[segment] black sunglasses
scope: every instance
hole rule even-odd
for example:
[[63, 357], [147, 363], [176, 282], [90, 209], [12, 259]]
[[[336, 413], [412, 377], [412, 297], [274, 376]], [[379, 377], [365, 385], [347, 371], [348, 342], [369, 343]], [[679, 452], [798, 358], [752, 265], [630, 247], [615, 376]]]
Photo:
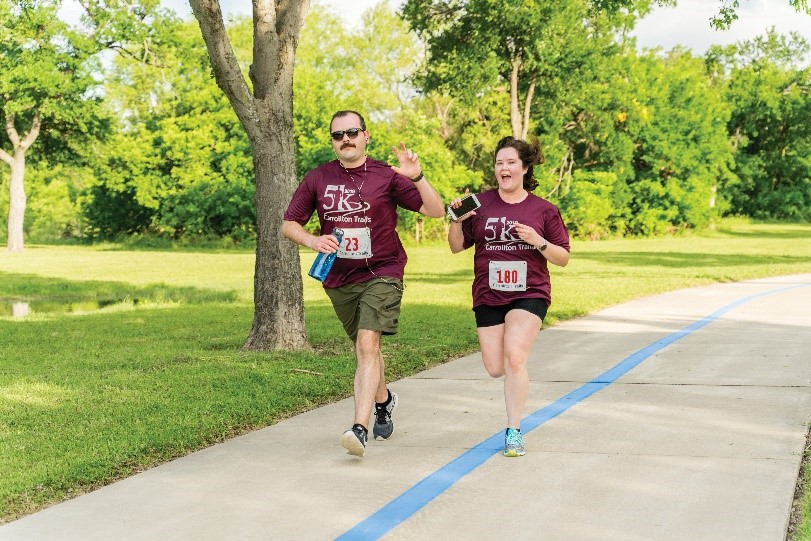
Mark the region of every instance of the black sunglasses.
[[331, 132], [331, 136], [334, 141], [341, 141], [346, 134], [349, 138], [349, 139], [353, 139], [357, 138], [358, 134], [363, 131], [361, 128], [351, 128], [343, 131], [339, 131]]

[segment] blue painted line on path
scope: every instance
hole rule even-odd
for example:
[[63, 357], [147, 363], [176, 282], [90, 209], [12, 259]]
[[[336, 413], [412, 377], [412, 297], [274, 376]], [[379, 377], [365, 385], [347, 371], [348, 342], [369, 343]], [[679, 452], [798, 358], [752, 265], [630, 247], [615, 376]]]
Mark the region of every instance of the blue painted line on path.
[[[363, 521], [337, 538], [338, 541], [366, 541], [379, 538], [420, 510], [466, 475], [480, 466], [503, 448], [503, 432], [500, 431], [472, 448], [419, 482]], [[552, 419], [611, 384], [657, 352], [714, 321], [735, 308], [756, 299], [811, 285], [800, 284], [759, 293], [740, 299], [725, 306], [698, 321], [639, 350], [594, 379], [523, 419], [521, 425], [523, 433], [528, 433], [547, 421]]]

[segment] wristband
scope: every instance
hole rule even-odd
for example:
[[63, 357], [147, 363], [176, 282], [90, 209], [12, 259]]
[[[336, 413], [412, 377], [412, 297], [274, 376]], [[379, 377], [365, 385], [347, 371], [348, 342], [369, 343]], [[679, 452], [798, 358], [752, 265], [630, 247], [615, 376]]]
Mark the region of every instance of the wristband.
[[415, 178], [411, 179], [415, 183], [423, 179], [424, 177], [424, 175], [422, 171], [420, 171], [420, 173]]

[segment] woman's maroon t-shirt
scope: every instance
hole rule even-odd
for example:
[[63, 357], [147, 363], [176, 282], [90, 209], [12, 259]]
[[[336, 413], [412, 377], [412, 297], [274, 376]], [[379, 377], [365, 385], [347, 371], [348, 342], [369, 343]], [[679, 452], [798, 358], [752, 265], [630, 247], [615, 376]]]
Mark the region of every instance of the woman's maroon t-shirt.
[[[551, 305], [551, 284], [546, 258], [533, 246], [521, 240], [513, 228], [518, 223], [532, 227], [549, 242], [569, 250], [569, 237], [558, 208], [551, 203], [531, 193], [522, 202], [513, 204], [503, 202], [497, 190], [492, 190], [478, 195], [481, 206], [472, 217], [462, 222], [465, 249], [475, 245], [473, 295], [473, 306], [486, 305], [497, 306], [507, 304], [519, 298], [541, 298]], [[525, 290], [509, 290], [511, 286], [525, 286]], [[503, 287], [507, 290], [494, 289], [490, 286]]]

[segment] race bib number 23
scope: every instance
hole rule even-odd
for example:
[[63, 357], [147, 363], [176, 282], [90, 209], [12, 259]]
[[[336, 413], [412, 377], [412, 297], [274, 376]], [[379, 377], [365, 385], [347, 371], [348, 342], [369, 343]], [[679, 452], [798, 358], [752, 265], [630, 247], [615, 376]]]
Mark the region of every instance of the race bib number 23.
[[357, 259], [362, 259], [371, 258], [372, 254], [370, 233], [368, 228], [344, 228], [344, 237], [338, 252], [338, 258]]

